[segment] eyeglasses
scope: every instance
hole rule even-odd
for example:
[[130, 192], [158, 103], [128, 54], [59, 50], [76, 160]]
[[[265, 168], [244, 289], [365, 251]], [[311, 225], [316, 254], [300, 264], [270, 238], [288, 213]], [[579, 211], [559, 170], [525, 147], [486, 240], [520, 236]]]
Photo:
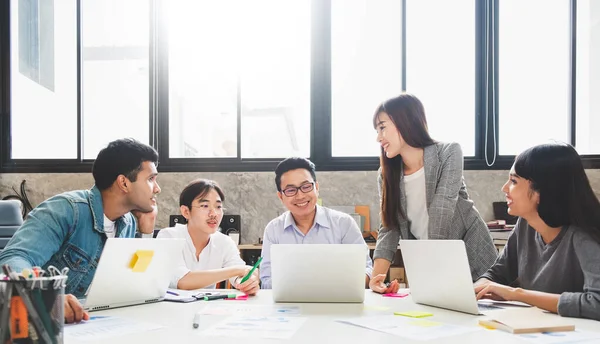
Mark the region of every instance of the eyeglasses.
[[197, 206], [192, 205], [191, 207], [194, 208], [198, 208], [201, 213], [208, 214], [212, 211], [217, 214], [223, 214], [225, 210], [226, 209], [220, 206], [216, 208], [210, 207], [206, 205], [195, 205]]
[[298, 187], [292, 186], [286, 188], [281, 192], [287, 197], [292, 197], [296, 195], [298, 191], [299, 190], [300, 190], [304, 193], [308, 193], [312, 191], [314, 188], [314, 182], [309, 182], [311, 183], [305, 183]]

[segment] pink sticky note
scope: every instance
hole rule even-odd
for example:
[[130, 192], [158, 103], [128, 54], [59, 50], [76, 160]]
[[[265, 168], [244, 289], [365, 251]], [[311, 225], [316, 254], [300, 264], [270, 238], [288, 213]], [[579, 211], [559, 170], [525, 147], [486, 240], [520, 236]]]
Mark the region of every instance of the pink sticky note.
[[388, 293], [381, 296], [385, 297], [400, 298], [402, 298], [407, 296], [410, 294], [404, 293]]
[[245, 295], [240, 295], [233, 299], [224, 299], [227, 300], [246, 300], [248, 299], [248, 295], [243, 294]]

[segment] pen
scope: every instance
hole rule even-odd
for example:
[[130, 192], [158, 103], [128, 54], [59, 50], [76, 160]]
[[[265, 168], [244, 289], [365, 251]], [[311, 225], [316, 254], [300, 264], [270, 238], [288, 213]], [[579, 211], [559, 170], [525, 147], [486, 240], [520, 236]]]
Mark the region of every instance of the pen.
[[262, 256], [261, 255], [250, 271], [240, 282], [240, 284], [243, 283], [249, 279], [252, 274], [258, 266], [262, 260]]
[[193, 328], [196, 329], [199, 327], [200, 315], [201, 315], [199, 312], [195, 314], [193, 321]]
[[169, 290], [168, 289], [166, 293], [169, 294], [176, 296], [181, 296], [177, 293]]
[[206, 296], [202, 299], [205, 301], [221, 299], [234, 299], [238, 296], [235, 294], [222, 294], [220, 295], [212, 295]]

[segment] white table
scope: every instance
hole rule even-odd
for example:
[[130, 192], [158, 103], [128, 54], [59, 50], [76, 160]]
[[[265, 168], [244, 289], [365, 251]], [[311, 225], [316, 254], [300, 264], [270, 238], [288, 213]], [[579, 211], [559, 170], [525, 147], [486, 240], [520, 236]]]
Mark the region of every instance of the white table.
[[[244, 339], [221, 337], [208, 337], [201, 333], [211, 326], [225, 319], [227, 316], [207, 315], [201, 316], [201, 323], [199, 329], [193, 329], [192, 324], [195, 313], [207, 305], [215, 305], [219, 303], [243, 303], [247, 305], [273, 305], [271, 290], [261, 290], [258, 295], [245, 301], [201, 301], [190, 303], [161, 302], [152, 304], [121, 308], [91, 313], [91, 315], [108, 315], [155, 323], [166, 327], [160, 329], [118, 337], [110, 340], [110, 344], [129, 343], [217, 343], [221, 344], [232, 343], [293, 343], [314, 344], [327, 342], [336, 343], [430, 343], [435, 341], [411, 341], [407, 339], [359, 327], [337, 322], [336, 319], [376, 314], [388, 314], [398, 311], [422, 310], [435, 314], [427, 320], [458, 325], [476, 327], [481, 330], [467, 334], [442, 338], [436, 342], [451, 343], [483, 343], [487, 344], [502, 343], [528, 343], [522, 339], [498, 330], [486, 330], [477, 325], [482, 317], [431, 307], [414, 304], [410, 296], [403, 298], [386, 298], [367, 289], [364, 304], [317, 304], [313, 303], [283, 304], [277, 305], [296, 305], [300, 307], [300, 316], [309, 318], [290, 340], [257, 339]], [[600, 322], [583, 319], [573, 319], [576, 324], [576, 329], [591, 331], [600, 331]], [[373, 310], [373, 307], [390, 307], [384, 311]], [[107, 342], [99, 340], [85, 343]], [[64, 343], [75, 343], [67, 339]]]

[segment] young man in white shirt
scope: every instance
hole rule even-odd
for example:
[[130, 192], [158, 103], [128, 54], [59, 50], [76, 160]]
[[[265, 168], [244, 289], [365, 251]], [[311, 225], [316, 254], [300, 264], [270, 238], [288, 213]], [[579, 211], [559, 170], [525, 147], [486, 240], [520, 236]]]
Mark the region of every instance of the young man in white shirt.
[[182, 238], [186, 240], [180, 263], [176, 269], [170, 287], [189, 290], [203, 288], [214, 288], [216, 283], [229, 278], [233, 287], [249, 295], [255, 295], [259, 288], [259, 280], [257, 271], [245, 283], [240, 283], [241, 279], [251, 270], [240, 257], [238, 248], [232, 239], [218, 231], [223, 215], [223, 208], [222, 204], [225, 199], [224, 194], [216, 182], [209, 180], [199, 179], [193, 181], [185, 187], [180, 196], [180, 211], [187, 221], [187, 225], [179, 225], [161, 230], [156, 238]]

